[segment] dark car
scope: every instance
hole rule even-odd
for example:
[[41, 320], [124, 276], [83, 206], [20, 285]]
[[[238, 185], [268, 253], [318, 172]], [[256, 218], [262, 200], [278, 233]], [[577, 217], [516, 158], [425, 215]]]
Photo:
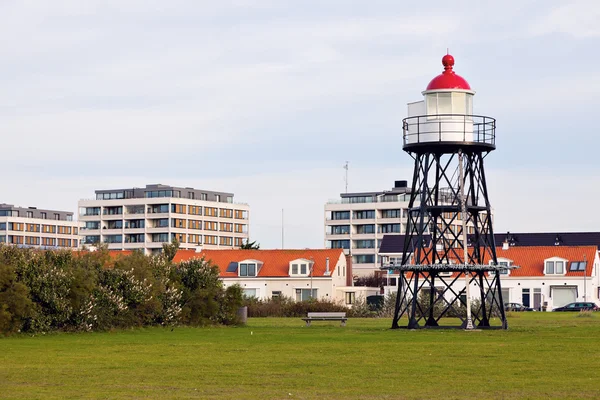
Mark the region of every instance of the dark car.
[[599, 311], [600, 309], [595, 303], [591, 302], [576, 302], [574, 303], [570, 303], [564, 306], [553, 309], [553, 311]]
[[531, 307], [527, 307], [519, 303], [505, 303], [505, 311], [514, 311], [518, 312], [525, 311], [537, 311]]

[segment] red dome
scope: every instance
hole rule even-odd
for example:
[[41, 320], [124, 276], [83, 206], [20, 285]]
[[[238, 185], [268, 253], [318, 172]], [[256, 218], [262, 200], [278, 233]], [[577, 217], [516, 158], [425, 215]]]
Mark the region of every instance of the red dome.
[[450, 89], [471, 90], [471, 88], [467, 81], [453, 71], [454, 57], [448, 54], [442, 58], [442, 63], [444, 66], [444, 72], [431, 80], [425, 91], [445, 89]]

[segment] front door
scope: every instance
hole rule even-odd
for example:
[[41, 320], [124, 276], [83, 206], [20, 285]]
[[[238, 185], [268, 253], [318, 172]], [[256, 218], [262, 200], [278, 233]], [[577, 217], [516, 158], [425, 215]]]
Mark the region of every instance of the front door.
[[527, 288], [523, 288], [522, 291], [522, 302], [525, 307], [530, 307], [530, 289]]
[[542, 300], [542, 298], [541, 289], [537, 288], [534, 288], [533, 299], [533, 308], [537, 310], [541, 310]]

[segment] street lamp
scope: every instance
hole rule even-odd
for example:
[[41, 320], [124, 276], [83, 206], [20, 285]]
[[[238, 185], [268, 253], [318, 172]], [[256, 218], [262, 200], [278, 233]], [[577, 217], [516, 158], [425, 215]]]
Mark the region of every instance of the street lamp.
[[584, 260], [583, 264], [584, 272], [584, 303], [587, 299], [587, 259], [586, 254], [584, 254], [583, 259]]
[[309, 265], [310, 271], [310, 297], [312, 300], [313, 296], [313, 273], [314, 259], [311, 257]]

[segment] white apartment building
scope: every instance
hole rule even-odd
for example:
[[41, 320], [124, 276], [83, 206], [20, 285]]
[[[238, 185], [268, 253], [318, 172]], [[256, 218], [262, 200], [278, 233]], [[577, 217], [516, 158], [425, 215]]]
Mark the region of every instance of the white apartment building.
[[388, 191], [357, 193], [344, 193], [340, 195], [341, 199], [328, 202], [325, 206], [325, 248], [342, 248], [346, 253], [352, 255], [352, 264], [353, 274], [357, 276], [369, 275], [379, 270], [378, 249], [384, 236], [388, 234], [402, 234], [406, 233], [407, 210], [410, 197], [409, 189], [406, 181], [396, 181], [393, 189]]
[[77, 222], [73, 220], [73, 213], [69, 212], [41, 209], [30, 207], [25, 208], [3, 203], [0, 207], [0, 243], [15, 245], [20, 247], [77, 249], [79, 245], [79, 235]]
[[249, 238], [249, 205], [234, 203], [232, 193], [218, 192], [153, 184], [142, 188], [103, 190], [95, 190], [96, 199], [79, 201], [79, 218], [81, 225], [81, 244], [88, 246], [106, 242], [109, 249], [118, 250], [142, 249], [147, 253], [160, 252], [163, 244], [178, 239], [181, 249], [230, 249], [239, 247]]
[[[364, 276], [372, 274], [379, 270], [381, 261], [378, 250], [385, 235], [405, 235], [407, 227], [408, 208], [410, 197], [410, 189], [405, 180], [396, 181], [393, 188], [388, 191], [353, 193], [344, 193], [340, 194], [341, 199], [328, 202], [325, 206], [325, 248], [343, 248], [346, 254], [352, 255], [353, 271], [354, 276]], [[456, 233], [461, 229], [461, 220], [457, 219], [453, 224]], [[467, 232], [472, 233], [470, 225]]]

